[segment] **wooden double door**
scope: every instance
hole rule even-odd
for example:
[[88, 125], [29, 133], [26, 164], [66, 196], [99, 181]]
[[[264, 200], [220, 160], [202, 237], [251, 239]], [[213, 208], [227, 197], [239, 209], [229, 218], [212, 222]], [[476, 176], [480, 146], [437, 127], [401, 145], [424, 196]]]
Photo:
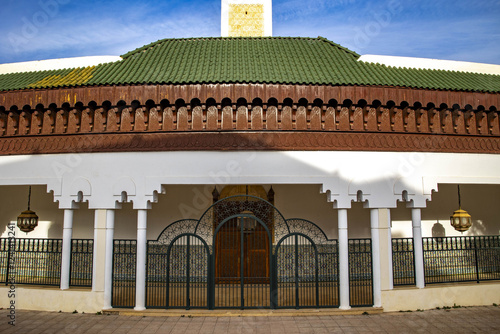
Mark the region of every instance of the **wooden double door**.
[[263, 224], [254, 217], [236, 217], [225, 222], [218, 231], [215, 240], [215, 284], [269, 284], [270, 272], [270, 246], [269, 231], [265, 228]]

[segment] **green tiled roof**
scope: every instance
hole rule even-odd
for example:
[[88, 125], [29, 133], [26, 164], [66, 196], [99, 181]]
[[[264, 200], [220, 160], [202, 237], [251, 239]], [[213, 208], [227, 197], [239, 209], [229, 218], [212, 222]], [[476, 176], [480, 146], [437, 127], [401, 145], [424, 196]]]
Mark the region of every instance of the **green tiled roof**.
[[489, 92], [500, 92], [500, 75], [492, 75], [450, 71], [398, 68], [358, 61], [359, 55], [341, 46], [321, 37], [315, 38], [247, 37], [245, 38], [205, 38], [165, 39], [150, 44], [123, 55], [121, 61], [84, 68], [8, 74], [0, 75], [0, 91], [18, 90], [22, 89], [106, 85], [142, 84], [260, 83], [322, 85], [380, 85], [445, 90]]

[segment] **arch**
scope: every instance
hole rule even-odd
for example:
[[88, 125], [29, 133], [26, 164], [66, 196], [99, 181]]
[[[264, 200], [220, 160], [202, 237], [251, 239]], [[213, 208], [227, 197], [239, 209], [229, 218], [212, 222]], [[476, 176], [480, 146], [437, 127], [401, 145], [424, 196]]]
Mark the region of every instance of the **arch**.
[[206, 100], [207, 110], [209, 107], [216, 106], [217, 104], [217, 103], [215, 99], [213, 98], [209, 98]]
[[195, 233], [203, 237], [210, 246], [213, 240], [213, 227], [228, 217], [239, 214], [243, 211], [250, 211], [255, 213], [256, 217], [264, 221], [272, 221], [272, 229], [275, 234], [275, 239], [290, 232], [283, 216], [275, 206], [269, 202], [261, 198], [249, 195], [235, 195], [227, 197], [216, 202], [203, 213], [196, 226]]
[[276, 98], [272, 97], [268, 99], [268, 106], [272, 106], [277, 107], [278, 105], [278, 100]]
[[244, 106], [246, 107], [248, 104], [246, 99], [244, 98], [239, 98], [237, 101], [237, 107]]
[[201, 106], [201, 101], [197, 98], [193, 98], [190, 103], [191, 107], [191, 108], [195, 108], [196, 107]]
[[84, 110], [84, 105], [83, 103], [79, 101], [80, 102], [75, 103], [75, 108], [76, 110], [81, 112], [82, 111]]
[[62, 104], [61, 109], [63, 109], [65, 111], [69, 111], [71, 108], [70, 104], [67, 102], [66, 102]]
[[112, 103], [108, 100], [107, 100], [102, 103], [102, 108], [106, 111], [110, 110], [112, 107]]
[[364, 99], [360, 99], [357, 104], [357, 106], [361, 108], [365, 108], [368, 104], [368, 102]]
[[257, 97], [252, 100], [252, 106], [255, 107], [261, 107], [263, 106], [263, 102], [262, 99], [261, 99]]
[[[292, 232], [277, 242], [274, 256], [275, 270], [275, 276], [273, 289], [276, 299], [274, 303], [277, 308], [302, 308], [326, 306], [339, 306], [338, 263], [335, 258], [338, 251], [337, 243], [333, 244], [331, 248], [320, 248], [309, 235], [299, 232]], [[322, 292], [320, 295], [320, 287]]]
[[140, 101], [136, 100], [133, 100], [130, 105], [133, 110], [135, 110], [141, 107], [141, 105]]
[[221, 107], [224, 108], [228, 106], [232, 106], [232, 102], [230, 98], [226, 97], [227, 98], [222, 99], [221, 103]]
[[288, 107], [292, 107], [293, 105], [293, 100], [290, 98], [285, 98], [283, 101], [283, 105]]
[[400, 108], [404, 110], [405, 109], [406, 109], [411, 105], [406, 101], [402, 101], [400, 104]]
[[71, 185], [69, 190], [71, 196], [77, 196], [78, 192], [82, 192], [83, 196], [90, 196], [92, 193], [92, 187], [90, 182], [87, 178], [80, 177], [73, 181]]
[[96, 110], [98, 105], [97, 104], [96, 102], [92, 100], [92, 102], [91, 100], [88, 104], [88, 107], [92, 110]]
[[349, 99], [345, 99], [342, 103], [342, 107], [350, 108], [353, 104], [353, 101]]
[[317, 98], [313, 101], [313, 106], [316, 107], [317, 107], [321, 108], [323, 105], [323, 101], [321, 99]]
[[154, 100], [150, 99], [146, 101], [145, 105], [148, 111], [149, 110], [153, 108], [156, 107], [156, 104]]
[[328, 102], [328, 107], [331, 107], [336, 108], [338, 105], [338, 101], [335, 99], [330, 99]]
[[309, 103], [307, 99], [305, 98], [301, 98], [300, 100], [299, 98], [298, 105], [299, 106], [301, 106], [306, 107]]
[[[209, 269], [211, 265], [209, 247], [203, 239], [195, 234], [189, 233], [183, 233], [174, 238], [168, 246], [166, 254], [166, 266], [167, 270], [165, 308], [184, 308], [188, 310], [192, 308], [208, 308], [210, 296], [209, 281]], [[185, 291], [183, 299], [179, 298], [175, 294], [176, 290]], [[161, 262], [163, 253], [160, 248], [159, 256], [150, 260]], [[172, 263], [171, 258], [174, 251], [176, 259], [175, 266], [171, 266]], [[150, 275], [150, 270], [160, 266], [148, 266], [148, 276], [158, 276], [156, 275]], [[171, 293], [173, 289], [174, 295], [171, 299]], [[155, 247], [150, 242], [150, 247]], [[179, 243], [178, 247], [176, 247], [176, 243]]]
[[162, 110], [163, 110], [168, 107], [170, 106], [170, 104], [169, 100], [165, 99], [163, 99], [162, 101], [161, 99], [160, 106]]
[[113, 195], [116, 196], [121, 196], [122, 192], [126, 192], [128, 197], [129, 196], [135, 196], [136, 194], [136, 186], [134, 182], [131, 178], [127, 178], [126, 177], [119, 179], [113, 186]]
[[372, 103], [372, 107], [376, 109], [380, 107], [382, 104], [383, 103], [379, 100], [374, 100]]

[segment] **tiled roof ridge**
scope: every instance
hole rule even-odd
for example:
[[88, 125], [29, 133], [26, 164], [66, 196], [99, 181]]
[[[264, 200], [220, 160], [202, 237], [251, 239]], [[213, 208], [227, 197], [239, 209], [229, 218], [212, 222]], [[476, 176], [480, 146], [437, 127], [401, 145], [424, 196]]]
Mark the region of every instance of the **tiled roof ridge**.
[[[349, 49], [320, 36], [316, 37], [208, 37], [166, 38], [143, 46], [123, 55], [121, 60], [92, 67], [85, 67], [14, 73], [0, 75], [0, 91], [7, 91], [37, 88], [76, 87], [109, 85], [146, 84], [202, 84], [225, 83], [267, 83], [278, 84], [354, 86], [358, 85], [404, 87], [457, 91], [468, 91], [500, 93], [500, 75], [444, 70], [399, 67], [370, 62], [359, 61], [360, 55]], [[255, 44], [254, 41], [271, 41]]]
[[324, 42], [358, 58], [361, 56], [353, 51], [349, 49], [331, 41], [324, 37], [320, 36], [316, 37], [303, 37], [281, 36], [260, 36], [256, 37], [246, 36], [242, 36], [240, 37], [195, 37], [173, 38], [169, 38], [161, 39], [130, 51], [120, 56], [124, 59], [126, 59], [142, 52], [151, 49], [164, 43], [173, 41], [177, 42], [186, 41], [194, 41], [217, 40], [260, 40], [283, 40], [281, 39], [290, 40], [303, 40], [320, 41]]

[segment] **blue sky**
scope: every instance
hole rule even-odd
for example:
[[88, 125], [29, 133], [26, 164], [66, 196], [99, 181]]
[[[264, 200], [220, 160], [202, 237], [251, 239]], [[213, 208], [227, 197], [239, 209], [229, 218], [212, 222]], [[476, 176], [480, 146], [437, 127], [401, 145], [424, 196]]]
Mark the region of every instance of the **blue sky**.
[[[500, 0], [446, 0], [381, 0], [377, 1], [345, 0], [273, 0], [273, 36], [322, 36], [362, 54], [372, 54], [434, 58], [500, 64]], [[102, 55], [119, 55], [159, 39], [185, 37], [220, 36], [220, 0], [185, 0], [181, 1], [159, 0], [151, 1], [111, 0], [107, 1], [87, 0], [1, 0], [0, 43], [0, 63], [81, 56]]]

